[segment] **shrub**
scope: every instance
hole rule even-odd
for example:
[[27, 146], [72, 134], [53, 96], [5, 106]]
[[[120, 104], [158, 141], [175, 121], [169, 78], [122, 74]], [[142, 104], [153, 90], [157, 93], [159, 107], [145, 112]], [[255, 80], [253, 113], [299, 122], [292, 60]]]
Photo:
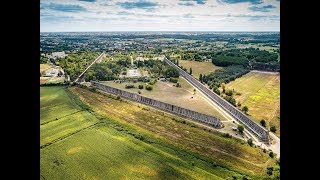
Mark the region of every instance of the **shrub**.
[[260, 122], [260, 124], [264, 127], [266, 127], [266, 122], [263, 118]]
[[178, 80], [179, 79], [170, 77], [169, 81], [175, 83], [179, 82], [178, 81]]
[[116, 100], [120, 100], [120, 96], [118, 95], [116, 98]]
[[139, 85], [138, 87], [139, 89], [143, 89], [143, 85]]
[[237, 128], [240, 133], [243, 133], [244, 129], [244, 126], [241, 124], [239, 124]]
[[125, 87], [127, 89], [134, 88], [134, 85], [130, 84], [126, 84]]
[[232, 138], [232, 135], [228, 134], [230, 133], [225, 133], [224, 132], [223, 137], [230, 138]]
[[274, 157], [274, 153], [271, 151], [270, 150], [269, 155], [272, 159]]
[[276, 132], [276, 128], [273, 124], [270, 128], [270, 131], [275, 133]]
[[250, 146], [254, 145], [253, 144], [253, 140], [250, 138], [251, 139], [247, 139], [249, 140], [247, 141]]
[[267, 167], [267, 173], [270, 177], [273, 173], [273, 167]]
[[145, 87], [145, 89], [150, 91], [154, 88], [150, 85], [148, 85]]
[[233, 91], [231, 90], [227, 90], [226, 89], [225, 94], [229, 96], [233, 96]]
[[176, 83], [176, 87], [181, 87], [181, 84], [180, 83]]
[[246, 115], [248, 111], [249, 110], [247, 106], [244, 106], [242, 109], [242, 110]]

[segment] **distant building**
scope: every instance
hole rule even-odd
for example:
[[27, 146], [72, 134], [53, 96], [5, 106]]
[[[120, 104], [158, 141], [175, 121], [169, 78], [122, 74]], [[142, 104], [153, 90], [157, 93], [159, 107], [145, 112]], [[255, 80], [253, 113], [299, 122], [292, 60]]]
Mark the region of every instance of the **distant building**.
[[144, 58], [140, 57], [137, 57], [135, 61], [144, 61]]
[[54, 59], [58, 58], [62, 58], [67, 56], [67, 53], [66, 55], [64, 51], [60, 52], [54, 52], [53, 51], [52, 56]]

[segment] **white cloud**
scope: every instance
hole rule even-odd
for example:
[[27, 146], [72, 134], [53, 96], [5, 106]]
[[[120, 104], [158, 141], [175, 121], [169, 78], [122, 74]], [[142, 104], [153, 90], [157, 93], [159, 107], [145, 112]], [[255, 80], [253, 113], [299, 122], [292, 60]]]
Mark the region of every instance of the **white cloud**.
[[[165, 30], [170, 31], [186, 30], [199, 31], [280, 31], [280, 21], [278, 17], [280, 16], [280, 2], [273, 0], [266, 0], [260, 4], [254, 6], [264, 6], [271, 5], [276, 7], [267, 12], [255, 11], [249, 10], [252, 4], [248, 3], [239, 3], [235, 4], [219, 3], [214, 0], [209, 0], [204, 4], [199, 4], [195, 3], [191, 6], [178, 5], [182, 1], [176, 0], [142, 0], [144, 2], [155, 2], [158, 6], [151, 8], [125, 8], [116, 4], [120, 2], [136, 2], [141, 0], [116, 0], [112, 1], [98, 0], [95, 2], [90, 2], [71, 0], [41, 0], [40, 21], [40, 31], [44, 32], [51, 31], [131, 31], [161, 31]], [[51, 3], [61, 5], [74, 5], [70, 7], [80, 6], [86, 9], [86, 11], [77, 12], [63, 11], [57, 11], [56, 7], [52, 9], [48, 8]]]

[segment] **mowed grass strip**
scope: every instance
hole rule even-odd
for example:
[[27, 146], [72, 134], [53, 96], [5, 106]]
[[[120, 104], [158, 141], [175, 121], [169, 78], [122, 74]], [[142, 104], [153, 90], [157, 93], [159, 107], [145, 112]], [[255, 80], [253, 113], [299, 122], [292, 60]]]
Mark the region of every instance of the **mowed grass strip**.
[[234, 90], [241, 93], [241, 95], [234, 95], [235, 99], [240, 102], [242, 106], [247, 106], [249, 109], [248, 114], [255, 120], [259, 123], [261, 119], [265, 119], [268, 123], [267, 129], [271, 125], [275, 125], [277, 129], [276, 134], [280, 138], [280, 76], [279, 74], [264, 72], [252, 71], [247, 74], [227, 84], [226, 85], [226, 89]]
[[186, 120], [183, 124], [183, 119], [172, 115], [155, 110], [133, 102], [116, 100], [99, 94], [93, 93], [88, 90], [76, 87], [74, 87], [69, 90], [79, 95], [82, 100], [87, 103], [98, 113], [116, 120], [122, 123], [129, 123], [137, 128], [141, 129], [140, 131], [146, 130], [169, 143], [171, 143], [183, 149], [191, 150], [193, 152], [198, 153], [216, 161], [232, 169], [235, 169], [254, 174], [264, 174], [265, 172], [266, 164], [270, 159], [267, 154], [263, 153], [261, 149], [251, 147], [245, 142], [234, 138], [230, 139], [222, 137], [222, 134], [215, 131], [210, 131], [206, 129], [195, 127], [187, 123]]
[[190, 69], [191, 66], [192, 70], [192, 75], [197, 79], [199, 79], [199, 75], [202, 74], [202, 75], [207, 74], [208, 74], [215, 71], [216, 70], [222, 68], [218, 66], [216, 66], [211, 62], [201, 62], [195, 61], [183, 60], [179, 60], [179, 66], [184, 66], [182, 67], [187, 68], [188, 73]]
[[[55, 143], [40, 149], [40, 171], [42, 179], [149, 179], [225, 179], [233, 177], [242, 178], [245, 173], [241, 171], [236, 171], [217, 165], [214, 161], [167, 143], [162, 139], [167, 138], [157, 134], [155, 135], [144, 129], [140, 128], [132, 128], [134, 125], [120, 119], [114, 119], [106, 118], [91, 111], [85, 111], [73, 115], [67, 116], [56, 121], [45, 124], [40, 127], [41, 135], [40, 139], [42, 144], [46, 141]], [[67, 102], [74, 99], [74, 108], [79, 109], [79, 102], [74, 95], [70, 95], [63, 99]], [[40, 91], [50, 90], [51, 93], [56, 93], [59, 88], [53, 87], [48, 88], [41, 88]], [[44, 98], [54, 102], [63, 103], [53, 98]], [[95, 126], [86, 126], [94, 122], [98, 122]], [[99, 101], [103, 103], [105, 98], [103, 95]], [[52, 97], [50, 93], [46, 92], [41, 93]], [[53, 103], [41, 101], [47, 104], [55, 105]], [[111, 108], [119, 104], [111, 104]], [[65, 97], [64, 94], [59, 91], [60, 95]], [[261, 176], [250, 175], [253, 178]], [[67, 91], [63, 87], [61, 91]], [[114, 101], [120, 103], [125, 103], [120, 101]], [[81, 108], [86, 106], [80, 104]], [[85, 89], [83, 92], [88, 93]], [[93, 93], [89, 95], [97, 95]], [[126, 123], [119, 123], [121, 121]]]
[[[141, 95], [162, 101], [168, 103], [192, 110], [199, 112], [217, 117], [222, 120], [227, 120], [215, 107], [210, 104], [200, 92], [197, 92], [194, 96], [194, 89], [184, 78], [179, 78], [178, 82], [182, 85], [179, 88], [174, 86], [173, 87], [174, 83], [166, 82], [159, 81], [153, 85], [153, 90], [149, 91], [145, 89], [141, 89]], [[129, 89], [125, 89], [125, 85], [129, 83], [116, 83], [112, 81], [106, 81], [101, 83], [121, 89], [134, 93], [138, 93], [138, 85], [142, 85], [146, 86], [146, 83], [139, 82], [134, 84], [135, 88]]]

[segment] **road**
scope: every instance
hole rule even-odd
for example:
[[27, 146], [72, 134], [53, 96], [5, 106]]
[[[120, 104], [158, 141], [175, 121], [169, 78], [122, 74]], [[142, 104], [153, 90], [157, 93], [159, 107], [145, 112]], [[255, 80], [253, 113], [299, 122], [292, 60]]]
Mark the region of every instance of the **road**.
[[78, 81], [80, 77], [82, 77], [87, 70], [95, 63], [100, 60], [104, 55], [105, 57], [105, 53], [104, 52], [102, 53], [88, 66], [78, 77], [74, 82], [77, 82]]

